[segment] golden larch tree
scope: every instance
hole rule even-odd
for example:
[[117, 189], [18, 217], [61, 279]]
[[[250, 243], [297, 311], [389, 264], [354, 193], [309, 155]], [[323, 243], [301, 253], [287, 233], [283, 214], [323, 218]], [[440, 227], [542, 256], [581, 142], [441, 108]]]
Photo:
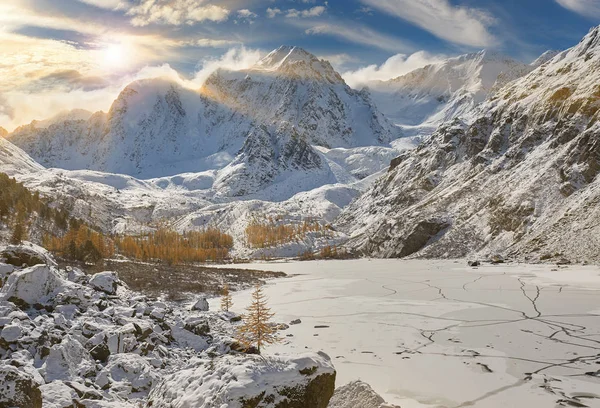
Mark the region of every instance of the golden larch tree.
[[263, 292], [261, 286], [257, 285], [252, 295], [252, 304], [246, 309], [248, 313], [243, 316], [243, 322], [238, 331], [238, 340], [247, 347], [256, 345], [259, 355], [263, 345], [273, 344], [279, 342], [280, 340], [275, 329], [270, 323], [270, 321], [274, 315], [267, 306], [267, 300], [266, 296]]
[[232, 297], [229, 289], [229, 285], [225, 284], [222, 291], [221, 305], [221, 309], [228, 312], [233, 305]]

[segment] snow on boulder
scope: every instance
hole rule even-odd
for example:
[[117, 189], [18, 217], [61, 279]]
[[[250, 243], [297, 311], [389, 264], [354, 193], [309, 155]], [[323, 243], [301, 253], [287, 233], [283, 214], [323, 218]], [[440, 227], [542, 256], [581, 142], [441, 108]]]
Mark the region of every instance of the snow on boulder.
[[386, 404], [383, 398], [379, 395], [367, 384], [361, 381], [354, 381], [335, 390], [334, 394], [329, 403], [329, 408], [354, 408], [358, 407], [363, 408], [401, 408], [397, 406]]
[[9, 264], [0, 263], [0, 286], [2, 286], [7, 280], [10, 275], [14, 270], [14, 266]]
[[42, 397], [39, 385], [33, 376], [15, 367], [8, 365], [2, 365], [0, 368], [0, 407], [17, 407], [42, 408]]
[[73, 402], [77, 400], [77, 393], [63, 382], [57, 380], [40, 386], [44, 408], [68, 408], [77, 406]]
[[147, 394], [153, 385], [157, 383], [160, 377], [155, 368], [149, 363], [148, 359], [131, 353], [129, 354], [118, 354], [110, 357], [108, 363], [98, 375], [96, 379], [96, 385], [102, 388], [107, 387], [115, 389], [125, 390], [127, 395], [133, 393], [143, 393]]
[[6, 283], [0, 291], [0, 300], [8, 300], [17, 303], [24, 303], [30, 305], [47, 303], [63, 288], [68, 284], [53, 267], [42, 265], [38, 265], [19, 271], [13, 272], [9, 277]]
[[24, 266], [29, 267], [41, 264], [56, 266], [56, 264], [48, 251], [41, 247], [31, 243], [28, 243], [23, 245], [11, 245], [0, 251], [0, 261], [18, 267]]
[[89, 354], [81, 344], [72, 335], [67, 335], [60, 344], [52, 346], [46, 361], [40, 370], [46, 381], [48, 382], [56, 380], [74, 380], [80, 377], [86, 377], [94, 372], [95, 365]]
[[201, 297], [192, 307], [192, 310], [199, 311], [208, 311], [209, 309], [209, 304], [206, 298], [205, 297]]
[[115, 295], [120, 281], [116, 272], [105, 271], [107, 272], [101, 272], [93, 275], [89, 282], [92, 287], [96, 289], [104, 292], [111, 295]]
[[336, 373], [328, 356], [322, 352], [302, 355], [298, 357], [275, 356], [227, 355], [211, 360], [196, 360], [186, 368], [167, 377], [158, 384], [150, 394], [147, 405], [156, 408], [220, 408], [225, 406], [231, 408], [266, 406], [278, 408], [326, 408], [334, 390]]
[[14, 343], [20, 338], [22, 334], [22, 330], [20, 326], [14, 324], [10, 324], [3, 327], [0, 333], [0, 338], [8, 343]]

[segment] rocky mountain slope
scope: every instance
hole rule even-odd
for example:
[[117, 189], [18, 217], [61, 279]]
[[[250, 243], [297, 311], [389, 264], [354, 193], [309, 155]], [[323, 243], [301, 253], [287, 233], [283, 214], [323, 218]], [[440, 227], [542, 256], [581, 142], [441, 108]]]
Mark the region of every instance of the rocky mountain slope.
[[578, 45], [553, 57], [530, 73], [498, 90], [492, 99], [484, 104], [471, 120], [456, 119], [440, 126], [433, 135], [414, 151], [394, 159], [388, 172], [365, 194], [347, 208], [339, 219], [339, 227], [353, 235], [350, 246], [369, 254], [387, 257], [417, 255], [429, 257], [460, 257], [476, 253], [489, 255], [497, 252], [529, 260], [552, 259], [599, 260], [600, 203], [600, 154], [598, 113], [600, 103], [600, 28], [594, 28]]
[[384, 115], [397, 124], [408, 126], [420, 126], [429, 129], [454, 118], [471, 114], [475, 107], [505, 84], [530, 72], [552, 55], [552, 52], [546, 53], [530, 65], [522, 63], [503, 55], [485, 50], [475, 53], [467, 54], [429, 65], [388, 81], [374, 81], [368, 84], [373, 99]]

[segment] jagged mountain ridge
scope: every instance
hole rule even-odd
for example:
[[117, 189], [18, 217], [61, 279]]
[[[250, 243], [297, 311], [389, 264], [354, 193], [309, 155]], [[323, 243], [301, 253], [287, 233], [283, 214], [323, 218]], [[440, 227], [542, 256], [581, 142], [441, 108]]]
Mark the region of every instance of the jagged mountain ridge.
[[572, 260], [599, 260], [598, 249], [600, 185], [597, 175], [600, 171], [599, 115], [600, 101], [600, 28], [595, 28], [576, 46], [555, 56], [527, 75], [503, 87], [483, 106], [473, 121], [455, 120], [440, 126], [434, 134], [413, 152], [394, 159], [388, 172], [366, 193], [344, 210], [337, 223], [340, 228], [353, 234], [350, 246], [365, 253], [387, 257], [419, 256], [434, 257], [457, 257], [498, 252], [529, 260], [568, 257]]
[[313, 144], [329, 148], [386, 145], [392, 140], [401, 136], [399, 129], [390, 124], [387, 120], [374, 106], [367, 93], [351, 89], [327, 61], [319, 59], [299, 47], [282, 46], [269, 54], [250, 69], [238, 71], [219, 69], [207, 79], [201, 90], [203, 94], [249, 116], [258, 123], [272, 125], [287, 123], [296, 129], [299, 135], [305, 137]]
[[423, 126], [427, 128], [435, 127], [448, 120], [472, 114], [476, 107], [502, 86], [532, 71], [538, 65], [552, 54], [547, 52], [532, 64], [525, 64], [503, 55], [485, 50], [475, 53], [467, 54], [452, 58], [417, 69], [407, 74], [385, 81], [372, 81], [368, 86], [373, 99], [381, 111], [396, 124], [410, 126]]

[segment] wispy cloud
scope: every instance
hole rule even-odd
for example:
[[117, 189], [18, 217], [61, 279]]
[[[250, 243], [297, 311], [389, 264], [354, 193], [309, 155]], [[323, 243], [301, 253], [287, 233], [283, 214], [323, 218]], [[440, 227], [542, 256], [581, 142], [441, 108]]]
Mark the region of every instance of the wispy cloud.
[[318, 17], [326, 12], [326, 7], [322, 6], [316, 6], [309, 9], [303, 10], [291, 9], [287, 10], [286, 15], [287, 18], [303, 18]]
[[101, 8], [105, 9], [112, 10], [119, 8], [122, 4], [122, 0], [79, 0], [80, 2], [95, 6]]
[[359, 0], [364, 4], [412, 23], [440, 38], [453, 43], [476, 47], [486, 47], [495, 45], [499, 41], [489, 32], [488, 28], [496, 23], [495, 18], [486, 11], [465, 6], [454, 6], [447, 0]]
[[592, 18], [600, 18], [600, 3], [596, 0], [557, 0], [555, 1], [563, 7], [581, 15], [585, 17]]
[[365, 26], [352, 22], [329, 21], [311, 25], [305, 30], [306, 34], [313, 35], [330, 35], [342, 40], [359, 44], [371, 46], [388, 51], [398, 52], [412, 50], [413, 46], [407, 42], [396, 37], [380, 33]]
[[386, 60], [383, 64], [379, 65], [374, 64], [363, 67], [353, 71], [342, 72], [342, 76], [349, 85], [356, 88], [366, 85], [372, 81], [379, 80], [383, 81], [398, 77], [421, 67], [444, 60], [448, 56], [431, 54], [425, 51], [419, 51], [410, 55], [402, 54], [395, 55]]
[[127, 11], [127, 15], [132, 17], [131, 23], [135, 26], [145, 26], [150, 24], [179, 25], [186, 24], [191, 25], [199, 22], [208, 21], [220, 22], [228, 19], [230, 11], [224, 7], [214, 4], [210, 4], [203, 0], [141, 0], [138, 4], [132, 7]]

